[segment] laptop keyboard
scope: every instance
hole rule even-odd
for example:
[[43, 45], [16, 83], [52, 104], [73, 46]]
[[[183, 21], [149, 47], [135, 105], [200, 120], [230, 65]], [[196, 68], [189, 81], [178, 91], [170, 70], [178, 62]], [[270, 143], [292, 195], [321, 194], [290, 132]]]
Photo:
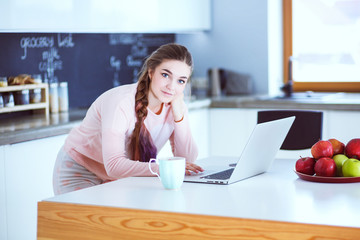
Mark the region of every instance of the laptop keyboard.
[[234, 168], [229, 168], [231, 169], [228, 169], [224, 171], [208, 175], [202, 177], [200, 178], [207, 179], [213, 179], [224, 180], [229, 179], [231, 175], [234, 170]]

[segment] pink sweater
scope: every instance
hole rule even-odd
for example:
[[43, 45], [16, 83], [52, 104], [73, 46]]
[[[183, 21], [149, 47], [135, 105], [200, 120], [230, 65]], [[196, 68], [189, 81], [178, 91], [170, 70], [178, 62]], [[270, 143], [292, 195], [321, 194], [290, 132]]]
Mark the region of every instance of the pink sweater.
[[[137, 83], [114, 88], [107, 91], [97, 98], [88, 110], [84, 119], [80, 125], [72, 129], [65, 142], [64, 149], [75, 161], [89, 170], [105, 181], [134, 176], [153, 176], [149, 170], [147, 162], [136, 161], [129, 159], [130, 154], [128, 150], [129, 138], [133, 131], [136, 119], [135, 112], [135, 96]], [[159, 152], [168, 140], [170, 140], [174, 156], [180, 156], [185, 157], [187, 162], [195, 162], [198, 152], [197, 147], [192, 137], [188, 120], [188, 113], [186, 109], [182, 122], [175, 123], [172, 113], [171, 105], [164, 105], [162, 112], [158, 115], [154, 113], [148, 108], [148, 114], [145, 120], [145, 125], [150, 133], [153, 141]], [[158, 171], [157, 165], [153, 162], [152, 169]]]

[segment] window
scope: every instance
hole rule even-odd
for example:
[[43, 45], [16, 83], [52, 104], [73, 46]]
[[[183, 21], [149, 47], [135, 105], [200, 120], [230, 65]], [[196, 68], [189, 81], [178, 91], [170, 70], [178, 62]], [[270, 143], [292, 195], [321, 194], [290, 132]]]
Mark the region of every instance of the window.
[[292, 62], [292, 75], [294, 91], [323, 91], [336, 92], [340, 91], [355, 92], [360, 92], [360, 0], [283, 0], [284, 58], [284, 79], [286, 82], [289, 78], [289, 61], [290, 55]]

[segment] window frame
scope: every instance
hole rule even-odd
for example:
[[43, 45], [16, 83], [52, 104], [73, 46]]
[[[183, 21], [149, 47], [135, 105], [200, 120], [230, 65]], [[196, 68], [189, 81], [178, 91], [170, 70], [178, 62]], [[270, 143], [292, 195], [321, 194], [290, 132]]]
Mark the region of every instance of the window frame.
[[[295, 92], [300, 91], [307, 91], [330, 92], [360, 92], [360, 82], [299, 82], [293, 81], [293, 89]], [[283, 77], [285, 85], [288, 81], [288, 61], [290, 56], [292, 56], [292, 0], [283, 0]]]

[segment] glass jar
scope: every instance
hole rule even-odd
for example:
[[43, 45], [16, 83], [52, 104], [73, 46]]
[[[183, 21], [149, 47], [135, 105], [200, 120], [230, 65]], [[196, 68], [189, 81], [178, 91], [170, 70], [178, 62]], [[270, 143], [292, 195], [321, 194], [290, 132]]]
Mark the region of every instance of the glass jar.
[[66, 82], [60, 82], [59, 85], [58, 93], [59, 101], [59, 111], [62, 112], [67, 112], [69, 107], [68, 98], [68, 83]]
[[7, 78], [5, 77], [0, 77], [0, 87], [7, 87], [8, 85]]
[[4, 103], [2, 94], [0, 92], [0, 108], [3, 108], [4, 107]]
[[34, 83], [42, 83], [42, 79], [41, 74], [33, 74], [32, 76], [34, 80]]
[[50, 112], [53, 113], [58, 113], [59, 111], [58, 87], [58, 83], [50, 83], [49, 86], [49, 92], [50, 108]]
[[15, 91], [14, 94], [15, 105], [24, 105], [29, 104], [29, 90], [27, 89], [26, 89], [19, 91]]
[[[30, 103], [40, 103], [42, 99], [41, 90], [41, 88], [37, 88], [39, 89], [31, 89], [30, 92]], [[42, 79], [40, 74], [34, 74], [32, 75], [35, 84], [39, 84], [42, 83]]]
[[14, 107], [15, 103], [14, 105], [14, 97], [12, 92], [5, 92], [7, 93], [3, 93], [3, 98], [4, 106], [7, 107]]
[[42, 98], [41, 91], [41, 89], [39, 88], [35, 89], [30, 90], [30, 103], [40, 103]]

